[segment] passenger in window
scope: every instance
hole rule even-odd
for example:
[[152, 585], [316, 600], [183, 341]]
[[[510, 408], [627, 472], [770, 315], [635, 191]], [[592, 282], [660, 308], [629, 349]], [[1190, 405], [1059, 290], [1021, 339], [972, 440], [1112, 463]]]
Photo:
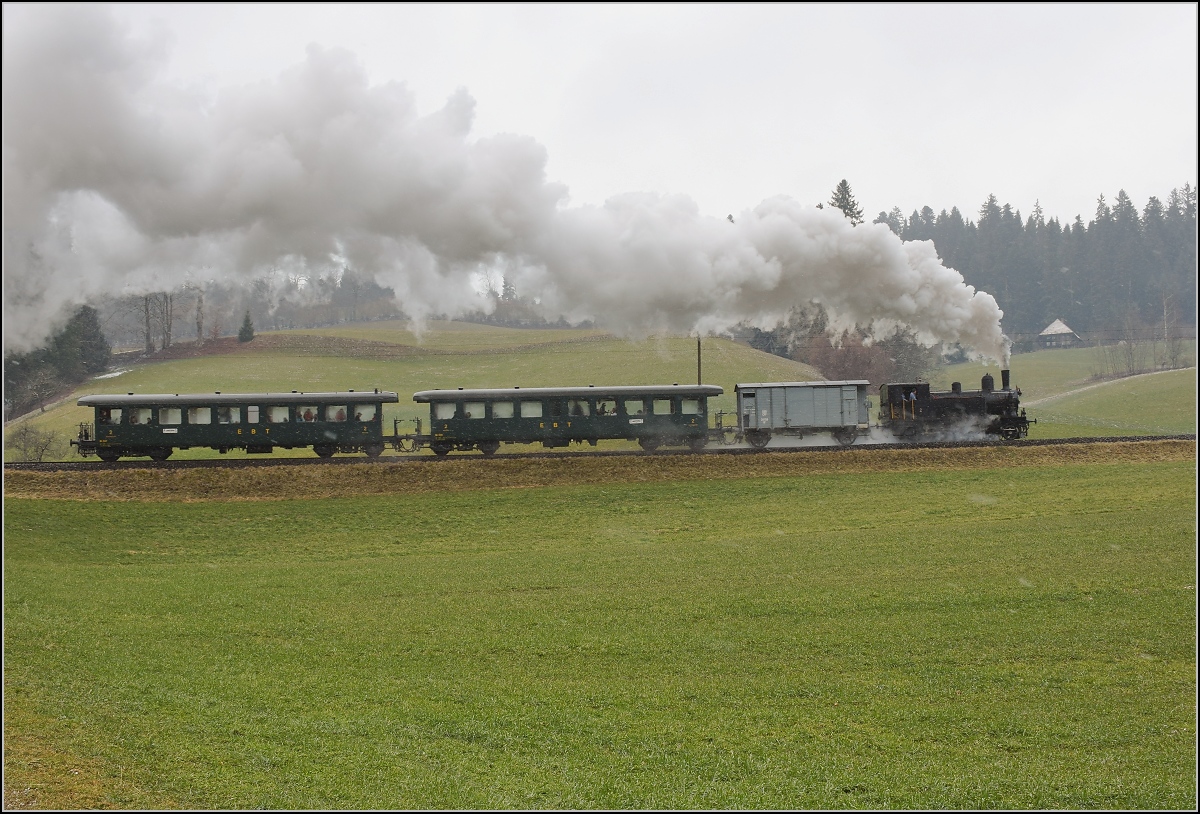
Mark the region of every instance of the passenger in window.
[[583, 411], [581, 406], [579, 403], [575, 403], [572, 410], [572, 415], [577, 416], [583, 416]]
[[361, 411], [356, 411], [355, 414], [355, 421], [362, 421], [362, 415]]
[[138, 416], [136, 412], [131, 412], [129, 420], [131, 424], [135, 424], [139, 423]]
[[335, 420], [340, 422], [345, 421], [345, 411], [343, 408], [339, 408], [336, 414], [336, 418]]
[[303, 415], [303, 420], [306, 422], [311, 422], [314, 420], [313, 415], [311, 409], [306, 409]]

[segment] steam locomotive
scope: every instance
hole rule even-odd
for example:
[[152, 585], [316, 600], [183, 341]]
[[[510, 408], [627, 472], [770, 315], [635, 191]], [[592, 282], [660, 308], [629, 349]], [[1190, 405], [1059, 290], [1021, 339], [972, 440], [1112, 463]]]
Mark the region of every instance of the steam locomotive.
[[1021, 390], [1010, 388], [1010, 371], [1005, 369], [1001, 371], [1001, 389], [995, 389], [993, 377], [989, 374], [982, 376], [980, 390], [964, 391], [959, 381], [952, 383], [951, 391], [931, 391], [929, 384], [920, 382], [885, 384], [880, 387], [879, 424], [901, 440], [932, 439], [952, 439], [982, 434], [1012, 440], [1027, 437], [1030, 420], [1020, 405]]
[[[435, 455], [474, 450], [491, 457], [503, 444], [540, 444], [548, 448], [610, 440], [634, 440], [647, 452], [672, 445], [698, 452], [711, 442], [735, 443], [744, 440], [756, 449], [766, 447], [773, 434], [797, 436], [824, 432], [847, 447], [870, 428], [865, 381], [738, 384], [737, 425], [725, 425], [723, 412], [710, 421], [709, 399], [725, 392], [716, 385], [610, 386], [428, 390], [414, 394], [413, 401], [429, 404], [429, 432], [400, 433], [397, 418], [389, 436], [384, 431], [383, 404], [399, 402], [396, 392], [375, 390], [310, 393], [91, 395], [80, 398], [77, 404], [94, 409], [93, 421], [80, 424], [78, 437], [70, 442], [80, 454], [111, 462], [127, 456], [167, 460], [174, 450], [205, 447], [224, 453], [237, 448], [251, 454], [310, 447], [320, 457], [359, 452], [376, 458], [388, 447], [408, 453], [428, 447]], [[989, 435], [1008, 440], [1026, 437], [1031, 422], [1020, 407], [1020, 390], [1009, 388], [1009, 370], [1002, 370], [1002, 387], [996, 391], [991, 375], [984, 375], [979, 391], [965, 391], [955, 382], [951, 391], [935, 392], [923, 381], [881, 385], [879, 425], [900, 441]]]

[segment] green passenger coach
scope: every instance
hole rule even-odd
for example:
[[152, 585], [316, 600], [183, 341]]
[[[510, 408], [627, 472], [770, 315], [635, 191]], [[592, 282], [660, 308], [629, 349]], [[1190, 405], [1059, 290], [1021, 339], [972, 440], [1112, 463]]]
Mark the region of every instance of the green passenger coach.
[[669, 385], [660, 386], [558, 387], [534, 388], [427, 390], [414, 393], [414, 402], [430, 404], [430, 449], [440, 456], [452, 451], [477, 449], [487, 456], [494, 454], [502, 443], [540, 443], [546, 447], [564, 447], [573, 442], [595, 445], [599, 440], [635, 440], [648, 452], [665, 445], [686, 446], [697, 452], [705, 446], [709, 435], [707, 399], [724, 393], [719, 385]]
[[94, 408], [94, 422], [81, 425], [78, 438], [71, 441], [83, 456], [97, 455], [102, 461], [116, 461], [123, 457], [149, 457], [155, 460], [166, 460], [176, 448], [208, 447], [223, 453], [240, 448], [249, 453], [269, 453], [278, 448], [290, 449], [311, 446], [319, 457], [329, 457], [338, 452], [362, 452], [374, 458], [384, 451], [382, 404], [399, 402], [396, 392], [350, 390], [345, 392], [230, 394], [154, 394], [90, 395], [79, 398], [78, 405]]

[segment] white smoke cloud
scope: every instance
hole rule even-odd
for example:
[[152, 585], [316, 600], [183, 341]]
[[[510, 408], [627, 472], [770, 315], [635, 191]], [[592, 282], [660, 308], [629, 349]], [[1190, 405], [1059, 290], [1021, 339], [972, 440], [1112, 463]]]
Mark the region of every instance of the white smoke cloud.
[[636, 194], [617, 196], [600, 207], [569, 207], [566, 187], [547, 181], [545, 148], [524, 135], [471, 138], [475, 102], [461, 89], [433, 114], [419, 116], [410, 90], [400, 82], [372, 86], [352, 53], [310, 46], [305, 59], [270, 82], [226, 89], [213, 99], [159, 82], [166, 54], [160, 46], [131, 39], [103, 6], [48, 6], [24, 18], [21, 38], [6, 38], [4, 56], [4, 308], [6, 349], [27, 349], [45, 339], [74, 306], [98, 295], [169, 289], [203, 268], [207, 278], [247, 277], [284, 262], [318, 273], [343, 261], [394, 290], [408, 314], [459, 313], [482, 306], [472, 279], [481, 266], [506, 268], [521, 293], [539, 299], [550, 317], [589, 318], [628, 336], [661, 332], [716, 333], [746, 319], [766, 328], [795, 306], [820, 301], [838, 325], [911, 326], [925, 343], [958, 342], [1001, 361], [1007, 352], [995, 299], [964, 284], [961, 274], [940, 264], [931, 243], [903, 243], [882, 225], [852, 226], [839, 212], [776, 197], [730, 221], [702, 215], [689, 197]]

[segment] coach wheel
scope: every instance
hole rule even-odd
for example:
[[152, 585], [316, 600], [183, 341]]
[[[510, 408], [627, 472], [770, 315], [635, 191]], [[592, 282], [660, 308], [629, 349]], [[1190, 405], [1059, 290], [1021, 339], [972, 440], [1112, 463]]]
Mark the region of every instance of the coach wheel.
[[496, 453], [500, 446], [500, 442], [493, 440], [488, 441], [482, 441], [477, 444], [479, 449], [485, 457], [490, 457]]
[[756, 449], [762, 449], [766, 447], [770, 440], [770, 433], [759, 430], [751, 430], [746, 433], [746, 439], [751, 446]]
[[313, 447], [315, 453], [322, 458], [331, 458], [335, 453], [337, 448], [333, 445], [327, 444], [318, 444]]
[[858, 436], [857, 430], [852, 429], [841, 430], [834, 433], [834, 437], [842, 446], [847, 447], [851, 446]]
[[661, 440], [656, 437], [647, 437], [639, 439], [639, 444], [642, 448], [644, 450], [648, 452], [653, 452], [660, 446]]
[[452, 450], [453, 446], [450, 444], [443, 442], [434, 442], [430, 444], [430, 448], [437, 456], [445, 456]]
[[148, 454], [151, 459], [155, 461], [165, 461], [172, 455], [172, 448], [155, 448], [148, 451]]
[[698, 453], [703, 451], [707, 444], [707, 438], [692, 438], [688, 443], [690, 450], [695, 453]]
[[108, 448], [97, 448], [97, 454], [100, 459], [105, 462], [117, 462], [121, 456], [119, 450]]
[[739, 441], [737, 430], [734, 428], [723, 428], [721, 435], [721, 442], [725, 445], [731, 445], [735, 444]]
[[375, 443], [372, 443], [365, 445], [364, 450], [367, 455], [372, 458], [375, 458], [380, 456], [384, 450], [384, 444], [379, 442]]

